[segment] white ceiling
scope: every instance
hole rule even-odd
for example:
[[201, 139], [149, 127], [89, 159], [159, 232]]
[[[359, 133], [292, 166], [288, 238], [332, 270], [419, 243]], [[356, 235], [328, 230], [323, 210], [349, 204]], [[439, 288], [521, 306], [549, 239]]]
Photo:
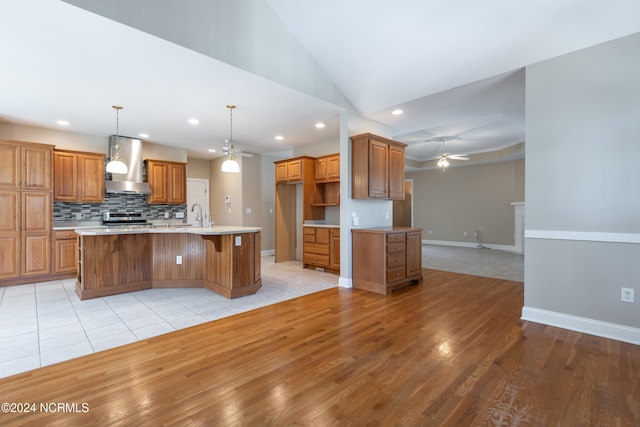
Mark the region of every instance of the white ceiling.
[[[362, 116], [391, 126], [394, 138], [408, 143], [407, 156], [420, 161], [441, 152], [440, 137], [448, 137], [447, 152], [481, 153], [513, 145], [524, 140], [524, 66], [555, 56], [640, 31], [640, 3], [636, 0], [521, 0], [513, 3], [502, 0], [394, 0], [265, 0]], [[0, 0], [0, 46], [2, 61], [0, 68], [0, 119], [54, 128], [56, 120], [69, 120], [69, 131], [106, 136], [115, 133], [114, 103], [125, 107], [120, 114], [120, 134], [134, 137], [144, 131], [152, 142], [188, 148], [190, 156], [207, 157], [206, 148], [220, 148], [229, 134], [228, 103], [239, 106], [234, 112], [233, 140], [245, 151], [264, 153], [285, 152], [297, 146], [336, 137], [338, 130], [337, 116], [341, 108], [156, 37], [57, 0]], [[321, 119], [329, 125], [321, 131], [312, 125]], [[186, 122], [189, 117], [198, 117], [200, 124], [193, 127]], [[200, 0], [188, 0], [184, 7], [197, 8]], [[398, 107], [405, 111], [402, 116], [391, 116], [391, 110]], [[280, 143], [273, 139], [277, 133], [287, 137]]]

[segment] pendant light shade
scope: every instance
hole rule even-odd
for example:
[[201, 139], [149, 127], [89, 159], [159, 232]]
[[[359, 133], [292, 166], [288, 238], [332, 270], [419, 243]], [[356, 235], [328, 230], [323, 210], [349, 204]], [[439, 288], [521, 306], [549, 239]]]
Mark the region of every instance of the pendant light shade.
[[112, 106], [116, 111], [116, 143], [111, 149], [110, 156], [110, 160], [107, 164], [106, 168], [106, 172], [110, 173], [125, 174], [128, 172], [128, 168], [126, 164], [122, 161], [122, 157], [119, 144], [119, 111], [124, 107], [120, 106]]
[[221, 168], [221, 172], [232, 173], [240, 173], [240, 167], [235, 157], [235, 151], [233, 143], [232, 135], [233, 115], [233, 109], [235, 109], [235, 105], [226, 105], [230, 112], [230, 136], [228, 141], [226, 141], [228, 145], [228, 156], [226, 160], [222, 163]]

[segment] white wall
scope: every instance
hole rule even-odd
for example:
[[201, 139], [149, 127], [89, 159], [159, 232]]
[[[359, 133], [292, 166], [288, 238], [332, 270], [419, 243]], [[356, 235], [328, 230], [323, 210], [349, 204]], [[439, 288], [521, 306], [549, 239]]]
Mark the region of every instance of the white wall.
[[640, 300], [633, 304], [620, 302], [620, 287], [633, 287], [640, 295], [640, 162], [640, 33], [529, 66], [526, 71], [526, 103], [527, 143], [525, 191], [526, 195], [525, 318], [633, 341], [640, 342]]

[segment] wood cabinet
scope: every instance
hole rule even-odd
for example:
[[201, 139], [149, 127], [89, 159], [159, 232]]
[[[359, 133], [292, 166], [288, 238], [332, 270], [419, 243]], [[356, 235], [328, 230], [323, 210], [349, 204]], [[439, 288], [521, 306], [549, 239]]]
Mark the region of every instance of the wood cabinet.
[[151, 193], [147, 197], [147, 202], [151, 204], [186, 204], [186, 163], [173, 162], [154, 160], [145, 160], [147, 177], [147, 180], [151, 188]]
[[55, 250], [54, 261], [54, 273], [67, 273], [71, 276], [76, 273], [77, 269], [78, 250], [77, 245], [78, 234], [71, 230], [58, 230], [54, 232], [54, 241]]
[[316, 183], [329, 182], [339, 182], [340, 178], [340, 154], [331, 154], [333, 155], [324, 156], [316, 158], [316, 170], [315, 177]]
[[422, 283], [422, 228], [393, 227], [388, 228], [352, 229], [352, 252], [353, 286], [357, 288], [388, 295], [395, 289], [406, 285]]
[[340, 266], [339, 237], [339, 228], [327, 227], [323, 227], [303, 226], [303, 267], [319, 267], [330, 272], [339, 273]]
[[54, 201], [100, 203], [104, 201], [104, 154], [79, 152], [63, 150], [54, 150]]
[[0, 141], [0, 207], [0, 281], [0, 285], [31, 282], [35, 277], [48, 275], [51, 271], [52, 179], [52, 161], [53, 147], [47, 145], [9, 141]]
[[306, 157], [297, 158], [276, 162], [276, 183], [291, 183], [303, 181], [304, 173], [304, 169], [309, 168], [308, 163], [303, 159], [311, 159]]
[[373, 198], [381, 199], [404, 200], [404, 177], [405, 157], [404, 152], [406, 145], [399, 142], [367, 133], [351, 137], [352, 145], [352, 197], [356, 199]]

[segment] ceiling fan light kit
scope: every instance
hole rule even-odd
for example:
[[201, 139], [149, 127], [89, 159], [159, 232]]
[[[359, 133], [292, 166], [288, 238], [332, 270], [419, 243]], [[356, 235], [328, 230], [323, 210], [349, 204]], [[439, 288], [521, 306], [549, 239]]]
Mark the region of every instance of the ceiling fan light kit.
[[230, 112], [230, 136], [228, 141], [228, 156], [226, 160], [222, 163], [221, 168], [221, 172], [232, 173], [240, 173], [240, 167], [235, 157], [235, 151], [233, 143], [232, 134], [232, 130], [233, 118], [232, 120], [233, 109], [235, 109], [235, 105], [226, 105]]

